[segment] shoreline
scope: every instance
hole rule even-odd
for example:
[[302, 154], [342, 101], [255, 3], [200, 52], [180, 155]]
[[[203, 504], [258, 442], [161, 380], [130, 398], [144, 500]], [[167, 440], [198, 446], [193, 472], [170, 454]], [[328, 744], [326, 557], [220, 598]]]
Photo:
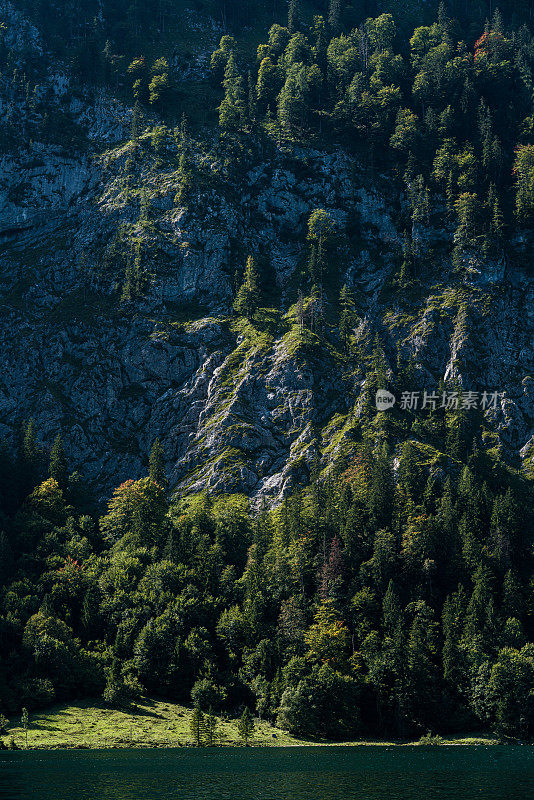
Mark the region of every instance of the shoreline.
[[[0, 740], [8, 747], [12, 737], [18, 750], [76, 750], [149, 749], [195, 747], [189, 726], [192, 709], [187, 706], [149, 698], [142, 698], [129, 709], [115, 709], [107, 707], [99, 700], [80, 701], [76, 704], [62, 704], [38, 713], [30, 713], [26, 749], [26, 733], [19, 723], [20, 718], [12, 718], [6, 732], [0, 736]], [[254, 735], [247, 748], [270, 747], [407, 747], [419, 746], [434, 747], [491, 746], [507, 744], [490, 733], [478, 731], [449, 736], [401, 740], [361, 739], [339, 742], [299, 738], [277, 728], [270, 723], [256, 719]], [[237, 720], [218, 717], [218, 740], [212, 747], [245, 747], [237, 734]]]
[[196, 750], [209, 749], [269, 749], [326, 747], [330, 748], [351, 747], [382, 747], [386, 748], [429, 747], [461, 747], [528, 746], [534, 747], [534, 743], [516, 741], [508, 742], [496, 739], [479, 737], [466, 737], [459, 739], [447, 739], [431, 744], [426, 744], [416, 740], [405, 741], [361, 740], [343, 742], [296, 740], [289, 744], [287, 742], [268, 744], [251, 741], [247, 746], [241, 743], [221, 742], [211, 746], [207, 745], [195, 746], [192, 742], [180, 743], [135, 742], [119, 743], [104, 743], [100, 745], [89, 745], [76, 743], [60, 742], [55, 745], [36, 745], [28, 744], [27, 749], [23, 743], [12, 749], [8, 748], [0, 749], [0, 753], [27, 752], [45, 752], [90, 750], [99, 751], [122, 750], [169, 750], [192, 749]]

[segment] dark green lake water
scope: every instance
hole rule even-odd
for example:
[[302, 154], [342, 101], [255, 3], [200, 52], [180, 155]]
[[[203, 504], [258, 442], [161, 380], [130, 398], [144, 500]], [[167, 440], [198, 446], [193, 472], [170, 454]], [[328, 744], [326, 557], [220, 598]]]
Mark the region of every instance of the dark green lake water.
[[534, 800], [534, 747], [403, 747], [338, 747], [193, 750], [195, 749], [25, 752], [0, 752], [0, 800], [476, 800]]

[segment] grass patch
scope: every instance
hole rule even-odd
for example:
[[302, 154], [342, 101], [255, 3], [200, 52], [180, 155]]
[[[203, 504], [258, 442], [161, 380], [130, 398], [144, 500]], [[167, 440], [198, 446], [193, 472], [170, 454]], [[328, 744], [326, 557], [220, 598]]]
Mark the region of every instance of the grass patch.
[[[97, 749], [192, 746], [194, 742], [189, 729], [192, 708], [178, 704], [143, 697], [136, 705], [126, 710], [119, 710], [106, 707], [100, 700], [87, 700], [74, 705], [65, 704], [55, 706], [43, 712], [30, 715], [30, 726], [28, 732], [28, 749]], [[333, 744], [329, 742], [298, 739], [266, 722], [255, 720], [255, 732], [251, 742], [251, 746], [292, 746]], [[486, 733], [469, 733], [440, 739], [439, 745], [491, 745], [499, 743], [497, 739]], [[219, 717], [219, 745], [238, 746], [242, 744], [237, 732], [237, 719], [224, 719]], [[6, 744], [12, 737], [19, 748], [25, 748], [25, 731], [17, 724], [8, 725], [7, 733], [2, 737]], [[414, 745], [420, 742], [405, 741], [357, 740], [338, 744], [367, 745]]]
[[[121, 710], [106, 707], [100, 700], [88, 700], [75, 705], [59, 705], [41, 713], [30, 715], [30, 726], [28, 732], [28, 749], [56, 749], [60, 748], [87, 749], [134, 747], [165, 747], [188, 746], [194, 744], [189, 727], [192, 710], [188, 707], [168, 702], [144, 698], [129, 709]], [[297, 745], [305, 743], [274, 727], [268, 723], [256, 721], [256, 729], [252, 742], [257, 746], [280, 746]], [[237, 720], [227, 720], [219, 717], [219, 745], [237, 745], [241, 743], [237, 731]], [[6, 744], [12, 736], [19, 748], [25, 747], [25, 731], [18, 725], [8, 726], [8, 733], [3, 737]]]

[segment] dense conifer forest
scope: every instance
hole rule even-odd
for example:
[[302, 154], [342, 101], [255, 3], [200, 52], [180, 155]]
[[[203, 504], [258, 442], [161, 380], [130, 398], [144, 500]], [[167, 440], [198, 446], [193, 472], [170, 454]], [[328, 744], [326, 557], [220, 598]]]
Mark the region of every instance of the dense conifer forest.
[[43, 481], [42, 458], [31, 423], [26, 426], [15, 463], [3, 453], [3, 532], [0, 540], [2, 592], [1, 640], [2, 644], [1, 703], [8, 715], [23, 706], [33, 709], [58, 701], [100, 695], [114, 705], [147, 693], [234, 714], [246, 705], [296, 734], [341, 740], [364, 735], [406, 736], [429, 730], [447, 732], [491, 726], [503, 735], [525, 737], [532, 734], [534, 654], [532, 641], [532, 489], [497, 458], [481, 457], [476, 443], [480, 430], [475, 420], [415, 418], [411, 424], [432, 425], [434, 437], [458, 433], [459, 453], [451, 470], [439, 469], [429, 476], [418, 449], [407, 439], [393, 464], [388, 422], [369, 412], [350, 459], [273, 509], [260, 507], [252, 514], [248, 500], [241, 496], [199, 496], [168, 501], [159, 442], [153, 448], [148, 477], [118, 486], [104, 515], [83, 513], [87, 498], [79, 473], [70, 474], [59, 438], [51, 454], [49, 476]]
[[[420, 393], [420, 367], [398, 342], [398, 351], [363, 329], [361, 301], [344, 278], [343, 262], [358, 244], [355, 218], [342, 229], [330, 211], [318, 207], [308, 216], [299, 265], [290, 285], [290, 301], [283, 309], [264, 252], [243, 252], [236, 263], [228, 320], [247, 347], [265, 340], [284, 314], [291, 346], [313, 363], [324, 352], [337, 360], [349, 386], [357, 388], [330, 459], [320, 445], [325, 431], [312, 430], [318, 458], [302, 460], [300, 477], [277, 503], [241, 493], [179, 490], [168, 480], [165, 439], [153, 441], [145, 477], [133, 475], [105, 499], [84, 477], [84, 464], [72, 462], [59, 429], [53, 446], [46, 445], [33, 419], [23, 419], [14, 441], [6, 441], [0, 454], [0, 712], [9, 717], [60, 702], [98, 696], [111, 705], [126, 705], [145, 695], [196, 705], [204, 711], [242, 717], [245, 708], [298, 736], [344, 741], [361, 737], [407, 737], [491, 729], [504, 738], [534, 737], [534, 476], [498, 438], [492, 418], [454, 375], [441, 377], [433, 402], [377, 410], [376, 391]], [[226, 30], [212, 56], [204, 94], [196, 106], [173, 81], [169, 63], [183, 56], [175, 44], [177, 3], [167, 0], [114, 0], [53, 3], [20, 1], [18, 5], [43, 33], [49, 50], [13, 79], [12, 94], [30, 110], [20, 131], [15, 122], [0, 133], [6, 153], [18, 137], [64, 138], [37, 87], [52, 55], [67, 65], [75, 84], [103, 87], [132, 107], [128, 152], [119, 178], [125, 202], [134, 197], [139, 217], [119, 228], [106, 250], [102, 272], [89, 278], [88, 303], [112, 264], [116, 313], [133, 314], [143, 308], [153, 268], [145, 263], [139, 229], [152, 236], [152, 212], [141, 177], [149, 160], [153, 171], [173, 169], [176, 206], [197, 213], [211, 162], [221, 182], [237, 187], [260, 160], [336, 145], [364, 166], [369, 179], [387, 181], [393, 197], [405, 197], [395, 273], [386, 287], [393, 305], [407, 312], [425, 282], [448, 259], [450, 291], [458, 296], [474, 277], [511, 266], [531, 275], [534, 232], [534, 2], [417, 2], [200, 0], [197, 4]], [[462, 300], [456, 319], [457, 332], [466, 324], [469, 300]], [[2, 73], [9, 74], [12, 54], [1, 40]], [[431, 229], [431, 248], [420, 246]]]

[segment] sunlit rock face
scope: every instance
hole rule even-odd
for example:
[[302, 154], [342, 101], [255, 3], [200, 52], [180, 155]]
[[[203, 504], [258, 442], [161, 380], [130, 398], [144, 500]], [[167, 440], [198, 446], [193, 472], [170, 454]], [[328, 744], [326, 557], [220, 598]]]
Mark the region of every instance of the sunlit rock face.
[[[420, 290], [408, 309], [399, 307], [389, 290], [402, 247], [400, 217], [407, 202], [388, 177], [369, 172], [341, 149], [328, 152], [304, 148], [258, 156], [240, 172], [224, 170], [216, 145], [208, 141], [195, 166], [203, 174], [185, 208], [177, 203], [176, 162], [154, 151], [150, 135], [141, 139], [142, 158], [135, 157], [129, 137], [133, 112], [100, 90], [73, 91], [63, 65], [53, 63], [39, 94], [70, 123], [67, 146], [38, 137], [13, 143], [0, 156], [0, 277], [2, 300], [0, 339], [0, 436], [10, 441], [22, 420], [33, 417], [46, 448], [60, 429], [70, 461], [106, 496], [121, 480], [145, 474], [150, 445], [158, 436], [164, 444], [170, 481], [176, 491], [238, 492], [275, 501], [308, 480], [313, 470], [327, 468], [354, 439], [365, 392], [365, 375], [360, 364], [348, 362], [332, 325], [332, 296], [325, 297], [325, 321], [303, 343], [294, 314], [299, 278], [307, 258], [306, 231], [309, 216], [317, 207], [329, 211], [339, 235], [336, 283], [351, 287], [360, 313], [356, 335], [364, 351], [379, 333], [389, 365], [394, 368], [398, 352], [413, 359], [414, 379], [421, 390], [435, 390], [441, 378], [454, 379], [465, 391], [500, 392], [497, 406], [487, 409], [488, 446], [501, 446], [517, 467], [534, 459], [534, 302], [532, 282], [524, 272], [503, 263], [488, 263], [460, 283], [451, 271], [450, 246], [453, 235], [435, 197], [432, 219], [413, 230], [418, 255]], [[276, 308], [260, 334], [230, 318], [236, 282], [248, 254], [260, 256], [269, 297]], [[44, 52], [40, 34], [8, 3], [2, 3], [15, 59]], [[124, 230], [140, 246], [145, 276], [143, 290], [134, 302], [124, 297]], [[35, 112], [3, 76], [0, 80], [0, 121], [24, 127]], [[177, 54], [173, 63], [180, 80], [200, 80], [206, 73], [210, 51], [220, 33], [216, 23], [207, 21], [208, 43], [190, 58], [186, 69]], [[438, 264], [426, 269], [429, 248], [438, 253]]]

